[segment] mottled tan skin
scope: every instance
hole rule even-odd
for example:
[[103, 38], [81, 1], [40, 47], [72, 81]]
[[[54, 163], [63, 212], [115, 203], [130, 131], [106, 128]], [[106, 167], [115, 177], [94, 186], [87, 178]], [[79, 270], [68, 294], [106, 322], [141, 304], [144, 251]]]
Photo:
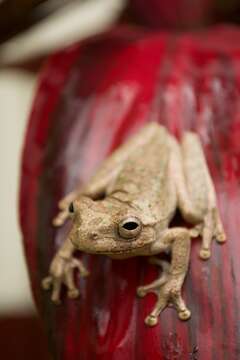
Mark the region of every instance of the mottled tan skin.
[[[103, 254], [115, 259], [122, 259], [135, 256], [151, 256], [164, 252], [171, 252], [171, 263], [162, 261], [155, 257], [150, 258], [151, 262], [160, 266], [162, 270], [161, 277], [149, 285], [138, 287], [137, 292], [140, 297], [144, 296], [149, 292], [154, 292], [158, 297], [154, 308], [145, 321], [147, 325], [152, 326], [157, 323], [160, 312], [171, 303], [176, 309], [180, 319], [187, 320], [191, 315], [181, 295], [181, 289], [188, 269], [190, 250], [190, 238], [202, 235], [202, 242], [200, 257], [206, 259], [210, 257], [210, 248], [213, 237], [220, 242], [225, 241], [225, 236], [216, 203], [216, 197], [212, 181], [208, 171], [204, 156], [198, 136], [191, 132], [186, 132], [180, 143], [163, 127], [153, 122], [147, 125], [136, 135], [118, 149], [103, 163], [101, 167], [85, 188], [75, 190], [60, 202], [59, 206], [62, 210], [54, 220], [54, 225], [59, 226], [70, 216], [72, 217], [72, 228], [68, 237], [53, 259], [50, 269], [50, 275], [43, 280], [43, 288], [48, 289], [52, 286], [52, 301], [60, 303], [60, 290], [63, 283], [68, 287], [68, 297], [75, 298], [79, 293], [73, 281], [73, 270], [77, 267], [83, 277], [88, 274], [82, 263], [73, 257], [75, 249], [94, 254]], [[177, 209], [179, 209], [184, 219], [194, 227], [190, 230], [184, 227], [168, 227]], [[70, 213], [68, 209], [70, 204]]]

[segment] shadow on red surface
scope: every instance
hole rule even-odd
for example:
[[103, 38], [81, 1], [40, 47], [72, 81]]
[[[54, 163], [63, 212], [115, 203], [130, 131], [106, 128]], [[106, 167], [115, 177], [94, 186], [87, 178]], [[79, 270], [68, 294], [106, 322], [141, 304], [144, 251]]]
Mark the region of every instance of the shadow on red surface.
[[50, 360], [48, 353], [46, 341], [40, 324], [38, 318], [30, 315], [23, 315], [15, 316], [7, 315], [9, 316], [0, 317], [0, 339], [1, 355], [1, 359], [12, 360], [18, 359], [30, 360], [34, 359], [35, 360]]

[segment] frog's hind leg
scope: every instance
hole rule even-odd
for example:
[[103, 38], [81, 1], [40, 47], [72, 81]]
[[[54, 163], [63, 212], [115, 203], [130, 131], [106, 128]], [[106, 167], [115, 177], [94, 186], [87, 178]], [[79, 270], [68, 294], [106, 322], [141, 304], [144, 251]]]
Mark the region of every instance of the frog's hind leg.
[[[137, 294], [139, 297], [143, 297], [149, 293], [154, 293], [157, 297], [157, 301], [151, 313], [145, 320], [146, 325], [153, 326], [157, 324], [157, 320], [159, 315], [166, 306], [166, 296], [164, 296], [160, 290], [163, 285], [167, 283], [170, 275], [170, 268], [171, 264], [166, 261], [161, 260], [155, 257], [150, 257], [149, 261], [151, 264], [159, 266], [163, 269], [160, 278], [145, 286], [140, 286], [137, 290]], [[177, 310], [180, 320], [188, 320], [191, 314], [184, 301], [179, 290], [176, 293], [172, 295], [172, 301]]]
[[208, 259], [211, 255], [211, 244], [213, 239], [215, 239], [220, 243], [224, 242], [226, 238], [216, 201], [216, 196], [214, 187], [207, 165], [201, 144], [197, 134], [190, 132], [186, 132], [183, 137], [181, 142], [180, 153], [177, 155], [183, 159], [178, 162], [182, 165], [182, 170], [180, 176], [180, 182], [177, 183], [179, 199], [179, 204], [180, 210], [185, 220], [193, 224], [198, 224], [196, 229], [202, 237], [202, 243], [200, 253], [200, 257], [203, 259]]
[[191, 314], [184, 301], [181, 294], [181, 289], [187, 272], [190, 252], [190, 235], [188, 230], [184, 228], [171, 228], [163, 234], [158, 241], [154, 242], [151, 249], [153, 255], [165, 250], [171, 250], [171, 263], [155, 258], [151, 258], [151, 263], [162, 267], [162, 273], [158, 279], [147, 285], [138, 287], [137, 292], [138, 296], [142, 297], [151, 292], [157, 296], [156, 304], [150, 314], [146, 317], [145, 322], [148, 326], [153, 326], [157, 324], [160, 313], [169, 305], [173, 305], [177, 311], [178, 315], [181, 320], [186, 320], [190, 318]]

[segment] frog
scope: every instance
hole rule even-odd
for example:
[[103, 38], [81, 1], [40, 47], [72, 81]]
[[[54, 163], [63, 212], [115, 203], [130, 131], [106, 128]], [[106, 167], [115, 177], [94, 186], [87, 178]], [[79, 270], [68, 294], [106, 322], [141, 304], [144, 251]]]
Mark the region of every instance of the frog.
[[[192, 238], [201, 237], [200, 259], [209, 260], [213, 239], [222, 244], [227, 240], [217, 203], [216, 193], [199, 136], [195, 131], [184, 131], [179, 140], [164, 126], [152, 120], [130, 137], [102, 162], [101, 166], [85, 185], [77, 187], [59, 202], [59, 212], [52, 222], [56, 226], [62, 226], [67, 219], [71, 219], [71, 229], [51, 262], [49, 273], [42, 281], [43, 290], [51, 290], [51, 300], [57, 304], [61, 303], [61, 286], [66, 285], [68, 298], [74, 299], [79, 296], [79, 291], [75, 284], [74, 277], [75, 268], [79, 271], [80, 276], [84, 277], [90, 275], [82, 261], [75, 257], [76, 250], [91, 254], [98, 254], [110, 257], [114, 261], [139, 256], [148, 257], [150, 263], [160, 267], [159, 277], [150, 284], [138, 286], [136, 293], [140, 298], [152, 292], [156, 295], [156, 302], [151, 312], [145, 319], [145, 325], [154, 326], [158, 323], [160, 314], [168, 305], [176, 309], [179, 319], [188, 320], [192, 314], [182, 297], [182, 288], [188, 271]], [[177, 211], [189, 226], [174, 226], [173, 220]], [[170, 260], [164, 260], [159, 257], [161, 253], [170, 254]]]

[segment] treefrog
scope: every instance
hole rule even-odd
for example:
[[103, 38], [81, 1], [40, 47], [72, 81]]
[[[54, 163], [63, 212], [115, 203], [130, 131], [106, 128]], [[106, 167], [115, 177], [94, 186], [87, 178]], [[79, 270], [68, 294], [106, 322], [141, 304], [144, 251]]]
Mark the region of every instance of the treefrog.
[[[151, 262], [160, 266], [162, 270], [159, 278], [147, 285], [138, 287], [137, 293], [141, 298], [151, 291], [157, 295], [157, 300], [152, 312], [145, 318], [145, 323], [150, 326], [156, 325], [161, 311], [170, 304], [174, 306], [180, 319], [185, 320], [189, 319], [191, 314], [182, 297], [181, 291], [188, 268], [191, 238], [201, 235], [202, 239], [200, 254], [201, 259], [208, 259], [211, 254], [211, 243], [214, 238], [222, 244], [226, 238], [216, 202], [215, 189], [209, 173], [199, 137], [193, 132], [186, 131], [179, 142], [165, 127], [151, 121], [106, 159], [96, 173], [83, 188], [78, 188], [64, 198], [59, 204], [61, 210], [54, 220], [56, 226], [62, 225], [69, 216], [72, 220], [72, 227], [68, 236], [51, 263], [49, 275], [42, 282], [43, 289], [52, 289], [52, 302], [60, 303], [60, 294], [62, 283], [67, 286], [69, 298], [75, 298], [80, 294], [74, 283], [73, 272], [76, 267], [82, 276], [87, 276], [88, 272], [80, 260], [74, 258], [74, 251], [79, 250], [87, 253], [106, 255], [114, 259], [123, 259], [135, 256], [148, 256]], [[192, 228], [169, 226], [178, 208], [186, 223], [192, 224]], [[155, 256], [161, 252], [170, 252], [172, 261], [162, 261]]]

